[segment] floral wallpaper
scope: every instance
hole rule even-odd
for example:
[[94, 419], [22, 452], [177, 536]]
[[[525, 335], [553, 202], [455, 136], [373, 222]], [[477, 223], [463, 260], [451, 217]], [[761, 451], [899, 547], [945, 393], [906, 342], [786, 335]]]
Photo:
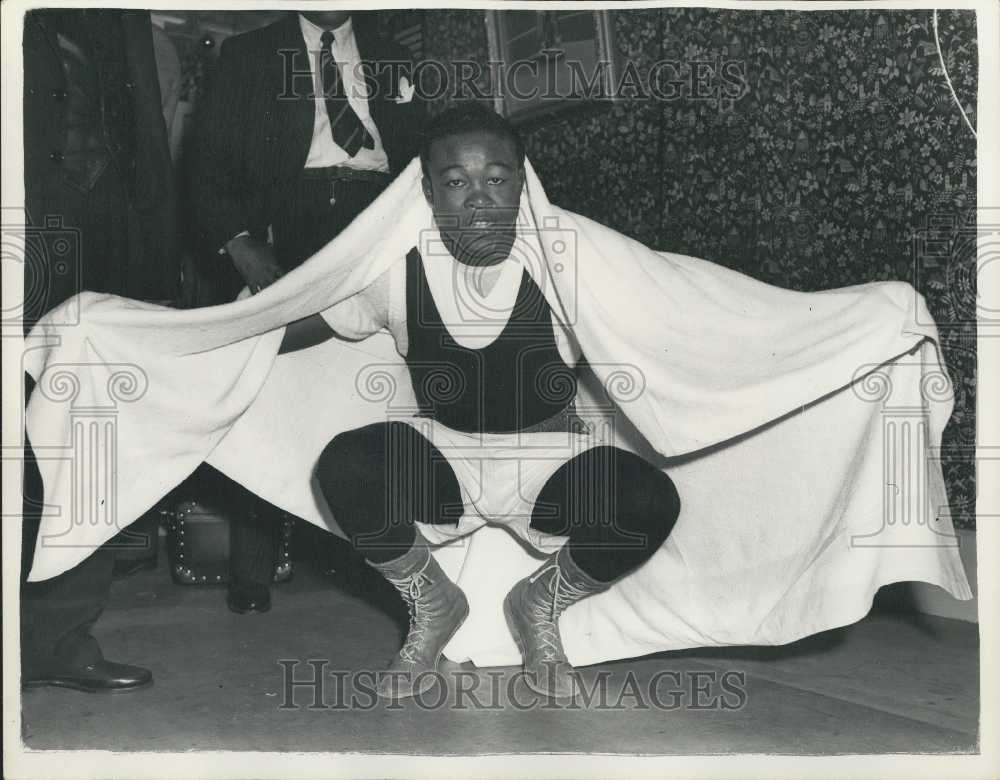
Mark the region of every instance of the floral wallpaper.
[[[655, 99], [625, 92], [621, 99], [572, 110], [523, 127], [528, 152], [553, 202], [606, 224], [654, 247], [711, 259], [772, 284], [800, 290], [816, 290], [895, 278], [912, 283], [925, 297], [938, 326], [955, 393], [955, 410], [944, 436], [942, 457], [956, 526], [975, 526], [976, 280], [976, 144], [944, 79], [935, 44], [931, 10], [753, 11], [718, 9], [676, 8], [612, 11], [613, 40], [621, 66], [630, 63], [642, 83], [659, 61], [676, 61], [684, 78], [699, 66], [718, 76], [725, 64], [735, 68], [741, 88], [734, 97], [720, 89], [721, 98]], [[379, 13], [379, 28], [390, 37], [423, 21], [422, 54], [428, 61], [489, 61], [484, 13], [480, 10], [398, 10]], [[973, 127], [976, 123], [977, 27], [973, 11], [939, 11], [938, 31], [948, 76]], [[196, 92], [214, 53], [193, 33], [182, 48], [188, 91]], [[489, 93], [488, 70], [473, 83]]]
[[[648, 99], [637, 96], [580, 109], [525, 127], [527, 150], [553, 202], [602, 222], [657, 248], [703, 257], [783, 287], [812, 291], [878, 280], [908, 280], [923, 294], [938, 325], [956, 396], [955, 411], [944, 435], [944, 467], [956, 526], [974, 528], [975, 498], [974, 448], [976, 371], [975, 308], [976, 144], [949, 91], [938, 58], [930, 10], [787, 12], [681, 8], [613, 11], [614, 40], [622, 62], [632, 62], [642, 80], [659, 60], [711, 63], [718, 75], [724, 62], [734, 63], [742, 86], [737, 97]], [[974, 11], [940, 11], [939, 36], [947, 71], [970, 122], [976, 126], [977, 29]], [[487, 59], [486, 32], [481, 11], [427, 11], [424, 23], [426, 57]]]

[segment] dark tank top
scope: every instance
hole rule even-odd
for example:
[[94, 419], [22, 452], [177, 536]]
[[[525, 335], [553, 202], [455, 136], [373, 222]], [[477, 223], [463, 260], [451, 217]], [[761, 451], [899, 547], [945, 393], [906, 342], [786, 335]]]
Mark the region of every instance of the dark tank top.
[[408, 345], [406, 359], [421, 416], [431, 417], [454, 430], [470, 433], [506, 433], [537, 428], [569, 430], [573, 427], [547, 426], [546, 422], [564, 419], [572, 408], [577, 389], [576, 371], [566, 365], [558, 351], [549, 307], [541, 291], [526, 271], [522, 271], [520, 286], [509, 320], [497, 338], [481, 350], [461, 346], [452, 338], [442, 320], [428, 284], [419, 252], [415, 247], [407, 256], [406, 306]]

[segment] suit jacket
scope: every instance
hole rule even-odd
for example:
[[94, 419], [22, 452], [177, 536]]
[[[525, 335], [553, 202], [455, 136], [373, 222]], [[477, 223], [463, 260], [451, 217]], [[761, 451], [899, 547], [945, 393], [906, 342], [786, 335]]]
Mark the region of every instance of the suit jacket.
[[[148, 12], [110, 9], [30, 10], [25, 17], [23, 36], [24, 74], [24, 147], [26, 208], [34, 229], [45, 228], [46, 217], [57, 217], [65, 227], [122, 232], [119, 242], [95, 242], [95, 235], [81, 237], [81, 256], [70, 260], [82, 268], [84, 287], [143, 299], [174, 299], [179, 282], [172, 168], [163, 117]], [[98, 183], [121, 193], [113, 213], [99, 213], [109, 202], [90, 197]], [[52, 291], [42, 306], [45, 311], [79, 290], [70, 285]], [[120, 258], [87, 257], [87, 246], [115, 247]], [[103, 271], [95, 276], [91, 270], [119, 268], [121, 277], [111, 278]]]
[[[236, 234], [248, 229], [255, 236], [263, 236], [281, 204], [286, 203], [304, 167], [312, 139], [315, 108], [311, 72], [312, 58], [306, 50], [297, 13], [290, 13], [273, 24], [224, 41], [212, 85], [200, 106], [194, 145], [189, 156], [189, 179], [194, 218], [206, 249], [215, 251]], [[420, 127], [424, 112], [419, 100], [397, 104], [401, 69], [389, 67], [389, 62], [410, 63], [411, 57], [405, 50], [373, 34], [368, 25], [355, 18], [354, 31], [366, 77], [373, 89], [368, 108], [384, 144], [392, 173], [396, 174], [418, 153]]]

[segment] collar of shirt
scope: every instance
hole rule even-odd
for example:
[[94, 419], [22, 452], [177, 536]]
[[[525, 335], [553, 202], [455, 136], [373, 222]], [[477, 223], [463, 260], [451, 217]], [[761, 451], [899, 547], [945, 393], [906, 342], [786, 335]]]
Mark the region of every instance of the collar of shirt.
[[[328, 167], [336, 165], [360, 169], [384, 171], [390, 170], [388, 160], [379, 131], [371, 116], [369, 104], [369, 88], [360, 70], [362, 62], [351, 20], [349, 19], [332, 31], [334, 35], [333, 53], [343, 80], [344, 88], [350, 104], [375, 141], [375, 149], [362, 149], [353, 157], [349, 157], [345, 151], [336, 145], [331, 133], [327, 109], [322, 99], [315, 99], [313, 136], [305, 165], [306, 168]], [[319, 70], [321, 43], [321, 36], [325, 30], [299, 14], [300, 27], [307, 51], [312, 71], [315, 97], [323, 94], [322, 78]]]
[[[307, 52], [315, 52], [322, 49], [321, 36], [327, 30], [317, 25], [299, 13], [300, 26], [306, 45]], [[352, 20], [349, 18], [337, 28], [331, 29], [334, 36], [334, 48], [340, 53], [356, 48], [356, 44], [353, 29]]]

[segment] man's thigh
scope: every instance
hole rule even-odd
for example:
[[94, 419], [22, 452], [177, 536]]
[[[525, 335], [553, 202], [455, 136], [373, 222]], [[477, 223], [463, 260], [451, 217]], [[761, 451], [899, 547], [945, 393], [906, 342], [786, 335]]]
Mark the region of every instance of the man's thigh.
[[320, 457], [316, 472], [335, 517], [356, 518], [369, 532], [378, 531], [372, 526], [418, 523], [428, 524], [455, 524], [464, 511], [459, 482], [448, 460], [417, 428], [395, 420], [372, 424], [341, 433], [332, 440]]

